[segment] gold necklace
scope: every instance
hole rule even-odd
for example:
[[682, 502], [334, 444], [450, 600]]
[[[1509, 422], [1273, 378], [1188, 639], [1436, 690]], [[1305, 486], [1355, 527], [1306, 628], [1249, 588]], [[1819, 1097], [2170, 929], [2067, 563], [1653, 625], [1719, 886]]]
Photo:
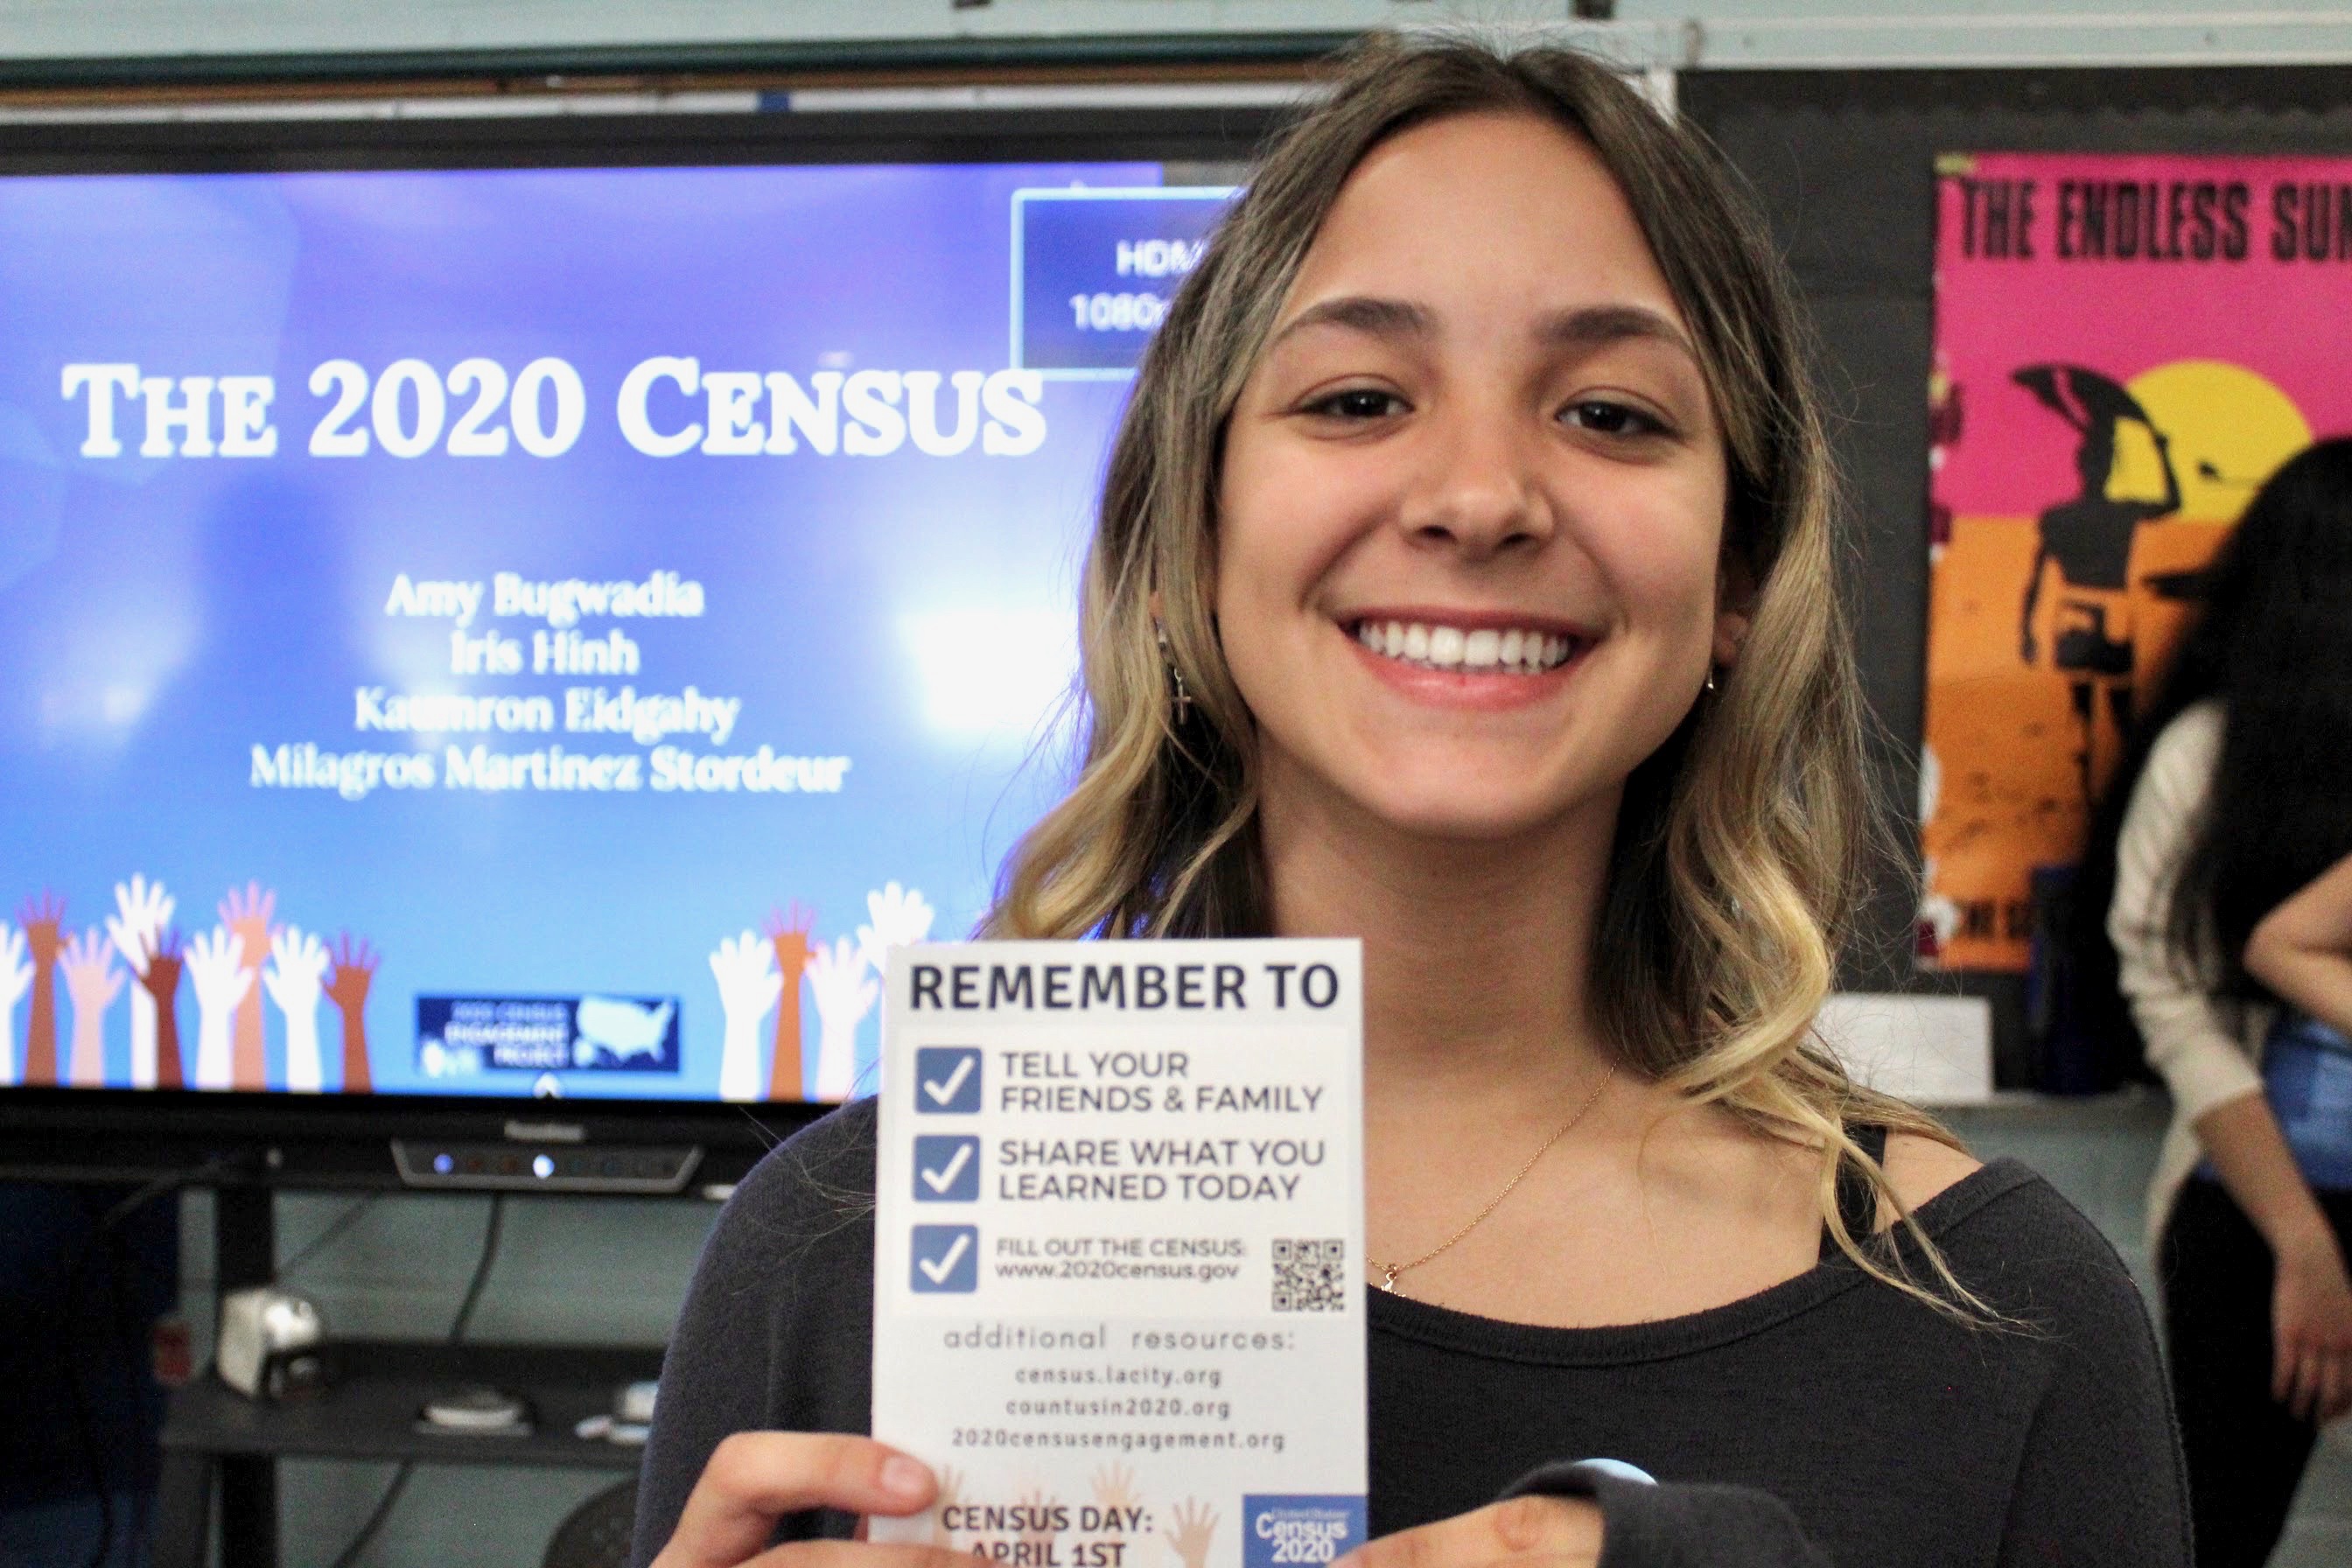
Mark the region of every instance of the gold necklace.
[[1419, 1257], [1407, 1261], [1384, 1263], [1367, 1258], [1368, 1266], [1381, 1274], [1377, 1288], [1390, 1293], [1397, 1293], [1396, 1282], [1402, 1274], [1425, 1265], [1455, 1246], [1492, 1215], [1549, 1150], [1569, 1134], [1590, 1113], [1615, 1075], [1613, 1063], [1572, 1116], [1544, 1142], [1493, 1199], [1444, 1242]]

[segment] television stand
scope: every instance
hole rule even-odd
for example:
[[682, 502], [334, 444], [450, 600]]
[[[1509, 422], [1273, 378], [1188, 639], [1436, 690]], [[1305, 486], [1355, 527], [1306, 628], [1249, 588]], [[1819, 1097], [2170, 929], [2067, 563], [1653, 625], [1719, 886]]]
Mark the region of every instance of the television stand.
[[[154, 1568], [205, 1568], [209, 1537], [209, 1498], [215, 1479], [221, 1481], [223, 1560], [244, 1568], [276, 1568], [277, 1552], [275, 1464], [280, 1457], [444, 1465], [505, 1465], [636, 1472], [642, 1448], [574, 1436], [577, 1424], [590, 1415], [612, 1413], [615, 1392], [629, 1382], [657, 1376], [663, 1353], [659, 1347], [514, 1345], [353, 1341], [333, 1346], [330, 1384], [315, 1395], [273, 1404], [240, 1395], [209, 1373], [174, 1394], [163, 1432], [163, 1465], [154, 1524]], [[428, 1399], [460, 1384], [486, 1384], [524, 1396], [535, 1415], [531, 1429], [521, 1435], [458, 1435], [418, 1430], [419, 1411]]]
[[[251, 1400], [222, 1384], [212, 1367], [171, 1395], [161, 1436], [163, 1460], [152, 1531], [154, 1568], [205, 1568], [212, 1538], [215, 1487], [221, 1561], [236, 1568], [276, 1568], [280, 1560], [278, 1459], [298, 1458], [442, 1465], [503, 1465], [635, 1472], [642, 1448], [574, 1435], [587, 1415], [613, 1413], [616, 1394], [627, 1384], [658, 1376], [663, 1347], [352, 1340], [328, 1342], [329, 1384], [318, 1394], [278, 1402]], [[222, 1293], [272, 1281], [277, 1268], [274, 1181], [233, 1180], [215, 1185], [215, 1277]], [[466, 1384], [487, 1384], [524, 1396], [535, 1414], [529, 1434], [467, 1436], [417, 1429], [420, 1410], [429, 1398]], [[546, 1190], [548, 1184], [525, 1177], [527, 1190]]]

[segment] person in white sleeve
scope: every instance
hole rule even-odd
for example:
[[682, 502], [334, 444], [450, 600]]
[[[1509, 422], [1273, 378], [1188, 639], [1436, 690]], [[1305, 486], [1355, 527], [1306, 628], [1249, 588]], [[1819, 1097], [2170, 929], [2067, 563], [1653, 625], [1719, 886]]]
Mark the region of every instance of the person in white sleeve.
[[2319, 1426], [2352, 1408], [2352, 1285], [2345, 1261], [2352, 1218], [2352, 1016], [2281, 1001], [2330, 995], [2328, 960], [2297, 962], [2295, 939], [2325, 913], [2325, 888], [2297, 914], [2292, 900], [2352, 850], [2352, 438], [2310, 447], [2263, 484], [2201, 583], [2200, 610], [2116, 778], [2085, 865], [2112, 857], [2115, 887], [2105, 922], [2123, 996], [2175, 1109], [2147, 1204], [2151, 1245], [2164, 1284], [2171, 1371], [2189, 1468], [2200, 1564], [2259, 1568], [2278, 1541]]

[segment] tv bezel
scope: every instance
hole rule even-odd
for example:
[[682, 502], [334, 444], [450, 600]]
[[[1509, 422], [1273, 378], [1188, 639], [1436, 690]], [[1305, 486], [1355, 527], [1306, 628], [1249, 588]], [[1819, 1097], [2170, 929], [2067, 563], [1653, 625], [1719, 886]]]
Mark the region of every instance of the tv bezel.
[[[524, 114], [438, 113], [381, 119], [255, 117], [0, 124], [0, 178], [27, 175], [1052, 162], [1129, 162], [1240, 166], [1286, 116], [1277, 106], [1230, 106], [782, 110], [736, 113]], [[127, 1089], [16, 1085], [0, 1089], [0, 1179], [129, 1180], [214, 1165], [226, 1181], [307, 1186], [402, 1186], [391, 1152], [393, 1141], [694, 1146], [703, 1152], [684, 1196], [730, 1184], [779, 1140], [832, 1109], [830, 1102], [688, 1100]]]

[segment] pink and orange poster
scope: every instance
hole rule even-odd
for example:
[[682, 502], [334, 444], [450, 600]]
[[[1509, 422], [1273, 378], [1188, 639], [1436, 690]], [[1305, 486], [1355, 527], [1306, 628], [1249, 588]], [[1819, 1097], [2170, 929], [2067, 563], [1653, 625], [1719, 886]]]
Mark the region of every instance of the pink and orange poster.
[[1916, 940], [1922, 964], [1958, 970], [2021, 971], [2027, 966], [2035, 871], [2071, 865], [2134, 712], [2149, 696], [2189, 611], [2196, 577], [2263, 479], [2316, 436], [2352, 430], [2352, 158], [1951, 154], [1938, 161], [1934, 371], [1931, 378], [1930, 607], [1922, 814], [1927, 880]]

